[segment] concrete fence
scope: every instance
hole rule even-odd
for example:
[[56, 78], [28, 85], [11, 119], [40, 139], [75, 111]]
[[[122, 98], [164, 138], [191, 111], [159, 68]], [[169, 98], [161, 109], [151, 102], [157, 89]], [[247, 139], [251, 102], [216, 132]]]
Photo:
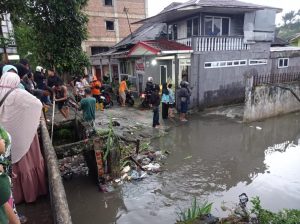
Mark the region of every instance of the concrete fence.
[[254, 80], [254, 76], [249, 74], [246, 78], [245, 106], [244, 111], [244, 122], [248, 122], [260, 120], [267, 118], [300, 110], [300, 104], [299, 100], [300, 92], [300, 82], [296, 82], [277, 84], [272, 84], [266, 83], [255, 87]]
[[49, 189], [51, 201], [51, 206], [53, 215], [53, 219], [55, 224], [72, 224], [72, 222], [66, 196], [64, 187], [61, 178], [60, 172], [58, 167], [57, 158], [56, 154], [49, 136], [49, 133], [44, 119], [42, 119], [41, 124], [42, 144], [43, 144], [45, 159], [47, 166], [49, 185]]

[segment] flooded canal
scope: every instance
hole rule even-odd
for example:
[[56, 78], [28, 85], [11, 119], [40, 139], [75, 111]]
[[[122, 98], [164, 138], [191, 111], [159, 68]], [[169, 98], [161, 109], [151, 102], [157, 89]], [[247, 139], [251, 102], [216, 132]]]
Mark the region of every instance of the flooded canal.
[[293, 208], [300, 209], [300, 147], [296, 146], [300, 138], [300, 112], [289, 115], [249, 124], [242, 124], [232, 119], [214, 116], [196, 116], [189, 122], [182, 126], [173, 128], [168, 135], [152, 143], [160, 149], [170, 150], [171, 154], [168, 159], [163, 173], [151, 176], [140, 182], [127, 183], [120, 187], [116, 192], [107, 194], [99, 193], [93, 182], [89, 178], [75, 179], [65, 183], [67, 196], [74, 224], [81, 224], [86, 223], [93, 224], [105, 223], [139, 224], [143, 223], [156, 224], [170, 224], [175, 223], [179, 210], [188, 207], [195, 196], [199, 201], [214, 202], [213, 209], [213, 214], [219, 216], [224, 215], [220, 207], [223, 201], [228, 202], [238, 202], [238, 197], [241, 193], [245, 193], [250, 197], [259, 196], [264, 207], [274, 211], [284, 208]]

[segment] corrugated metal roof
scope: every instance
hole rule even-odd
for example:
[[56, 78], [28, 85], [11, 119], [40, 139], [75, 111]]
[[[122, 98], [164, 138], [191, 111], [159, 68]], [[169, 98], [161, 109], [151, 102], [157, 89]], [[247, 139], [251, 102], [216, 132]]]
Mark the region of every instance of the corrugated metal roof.
[[190, 0], [186, 2], [179, 4], [175, 3], [170, 5], [167, 7], [160, 13], [152, 17], [147, 18], [140, 21], [134, 23], [159, 22], [157, 21], [164, 22], [171, 19], [172, 19], [171, 15], [177, 12], [181, 12], [181, 14], [185, 11], [186, 15], [188, 11], [190, 11], [194, 13], [198, 11], [203, 11], [211, 9], [219, 9], [219, 11], [225, 11], [230, 9], [234, 10], [249, 11], [254, 10], [273, 9], [278, 10], [276, 11], [281, 13], [282, 9], [250, 3], [240, 1], [236, 0]]
[[[169, 7], [168, 10], [162, 11], [165, 12], [195, 5], [203, 7], [215, 7], [234, 8], [240, 8], [259, 9], [267, 9], [265, 8], [279, 9], [277, 8], [266, 6], [250, 3], [240, 1], [236, 0], [191, 0], [184, 3], [179, 4], [179, 5], [175, 3], [173, 6], [174, 7]], [[170, 6], [173, 4], [169, 5]]]
[[155, 40], [156, 39], [162, 35], [167, 33], [167, 25], [164, 23], [155, 23], [153, 24], [144, 24], [131, 35], [129, 35], [121, 41], [114, 46], [116, 48], [123, 46], [125, 46], [131, 44], [135, 44], [141, 41], [151, 40]]

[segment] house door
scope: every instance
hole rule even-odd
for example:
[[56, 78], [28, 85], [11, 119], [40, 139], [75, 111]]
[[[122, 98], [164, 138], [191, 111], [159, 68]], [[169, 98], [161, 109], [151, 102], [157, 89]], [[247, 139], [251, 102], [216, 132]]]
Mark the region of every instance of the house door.
[[160, 65], [160, 82], [161, 86], [162, 84], [167, 83], [167, 65]]
[[138, 74], [138, 87], [139, 93], [143, 92], [143, 78], [144, 78], [142, 74]]
[[102, 80], [102, 78], [101, 75], [102, 77], [101, 70], [100, 68], [96, 68], [95, 70], [96, 72], [96, 76], [98, 80]]

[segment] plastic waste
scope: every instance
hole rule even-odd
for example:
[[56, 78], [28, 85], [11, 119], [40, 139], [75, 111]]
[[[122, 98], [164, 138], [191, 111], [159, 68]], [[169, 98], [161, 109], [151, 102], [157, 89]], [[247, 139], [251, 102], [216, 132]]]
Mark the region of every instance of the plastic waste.
[[145, 166], [143, 166], [143, 168], [148, 170], [149, 171], [155, 171], [153, 172], [158, 171], [159, 171], [160, 167], [161, 166], [157, 163], [151, 163]]
[[136, 180], [140, 179], [140, 175], [139, 174], [136, 170], [132, 170], [131, 175], [130, 173], [131, 179]]
[[152, 160], [148, 158], [144, 158], [142, 161], [142, 165], [149, 165], [151, 161]]
[[132, 168], [128, 165], [129, 166], [124, 167], [122, 171], [122, 173], [128, 173], [131, 169]]

